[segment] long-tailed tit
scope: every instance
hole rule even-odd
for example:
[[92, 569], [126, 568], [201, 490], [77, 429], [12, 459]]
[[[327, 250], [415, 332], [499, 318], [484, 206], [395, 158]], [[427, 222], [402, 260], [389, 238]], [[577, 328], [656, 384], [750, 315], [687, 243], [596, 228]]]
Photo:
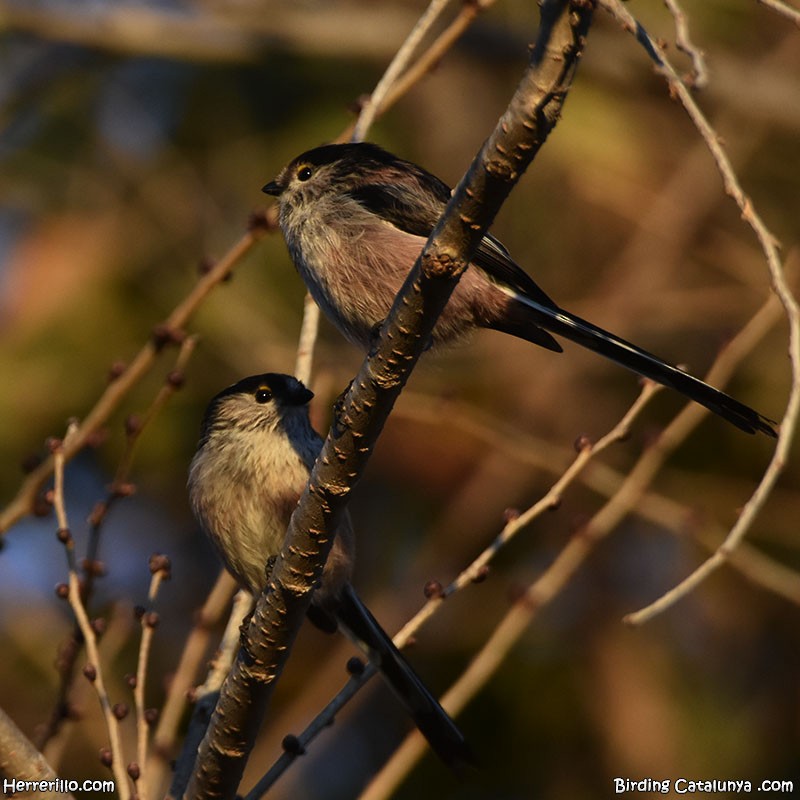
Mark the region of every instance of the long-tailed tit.
[[[310, 470], [322, 446], [322, 440], [309, 423], [308, 404], [314, 394], [292, 376], [271, 373], [251, 376], [223, 390], [211, 400], [203, 421], [200, 441], [190, 468], [188, 484], [191, 506], [202, 528], [210, 538], [226, 566], [241, 585], [257, 597], [268, 581], [267, 564], [280, 553], [291, 515], [308, 481]], [[377, 666], [435, 752], [451, 767], [470, 763], [471, 754], [459, 730], [358, 597], [349, 581], [353, 562], [354, 536], [348, 515], [338, 530], [308, 615], [315, 624], [331, 632], [341, 627]]]
[[[262, 190], [279, 198], [279, 220], [292, 259], [314, 299], [346, 338], [368, 351], [377, 326], [386, 318], [396, 295], [450, 198], [450, 188], [429, 172], [370, 143], [328, 144], [298, 155]], [[636, 346], [560, 308], [512, 259], [502, 244], [490, 235], [485, 235], [467, 271], [462, 276], [434, 329], [432, 344], [456, 339], [476, 327], [497, 329], [557, 352], [563, 350], [551, 333], [570, 340], [660, 384], [671, 387], [749, 433], [760, 431], [775, 437], [771, 421], [744, 404]]]

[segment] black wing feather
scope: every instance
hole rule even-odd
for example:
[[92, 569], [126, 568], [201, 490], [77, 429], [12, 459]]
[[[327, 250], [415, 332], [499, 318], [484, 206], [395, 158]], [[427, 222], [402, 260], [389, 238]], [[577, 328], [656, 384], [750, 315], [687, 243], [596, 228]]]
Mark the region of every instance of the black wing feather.
[[409, 712], [420, 731], [429, 742], [432, 748], [443, 761], [454, 768], [460, 768], [474, 763], [474, 757], [461, 732], [395, 646], [388, 635], [363, 604], [349, 584], [345, 584], [340, 595], [335, 617], [366, 652], [371, 661], [377, 666], [387, 683]]

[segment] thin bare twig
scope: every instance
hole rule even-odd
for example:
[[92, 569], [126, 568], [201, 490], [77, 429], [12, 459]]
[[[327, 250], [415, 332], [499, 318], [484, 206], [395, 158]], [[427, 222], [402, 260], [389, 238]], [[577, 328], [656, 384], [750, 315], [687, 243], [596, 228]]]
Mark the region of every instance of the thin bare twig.
[[[134, 702], [136, 715], [138, 776], [136, 780], [137, 795], [142, 798], [148, 798], [148, 786], [152, 786], [149, 768], [148, 748], [150, 728], [147, 711], [145, 707], [145, 687], [150, 653], [155, 629], [158, 622], [157, 616], [152, 612], [145, 612], [140, 617], [141, 636], [134, 689]], [[150, 558], [151, 581], [147, 599], [152, 603], [156, 600], [161, 584], [170, 577], [170, 562], [166, 556], [155, 554]]]
[[197, 697], [199, 698], [219, 690], [232, 665], [238, 647], [240, 643], [241, 625], [253, 607], [254, 598], [246, 591], [240, 589], [235, 595], [231, 614], [222, 637], [221, 642], [205, 681], [197, 690]]
[[222, 570], [202, 607], [197, 613], [194, 625], [181, 652], [180, 660], [170, 683], [154, 736], [148, 767], [151, 783], [152, 798], [163, 796], [163, 786], [167, 780], [179, 726], [188, 702], [187, 696], [207, 656], [212, 630], [222, 618], [236, 589], [235, 581], [226, 570]]
[[400, 75], [404, 72], [421, 42], [444, 10], [450, 4], [451, 0], [430, 0], [428, 7], [416, 23], [408, 36], [396, 53], [382, 77], [369, 97], [365, 100], [358, 118], [353, 129], [351, 137], [352, 141], [361, 141], [372, 124], [389, 90], [397, 81]]
[[[662, 388], [651, 381], [645, 381], [639, 397], [614, 429], [595, 443], [582, 442], [577, 456], [544, 496], [525, 512], [509, 520], [493, 542], [447, 586], [430, 599], [401, 629], [393, 638], [395, 645], [402, 650], [425, 624], [441, 607], [444, 600], [480, 580], [495, 556], [509, 541], [536, 518], [557, 505], [566, 488], [577, 480], [588, 464], [614, 443], [627, 435], [634, 420], [653, 396]], [[362, 673], [352, 676], [348, 682], [304, 730], [297, 738], [299, 745], [298, 752], [284, 752], [248, 794], [245, 800], [259, 800], [295, 759], [320, 733], [331, 725], [336, 715], [377, 672], [373, 664], [367, 664]]]
[[386, 94], [381, 108], [382, 112], [391, 106], [425, 75], [433, 70], [475, 19], [481, 13], [494, 4], [495, 0], [473, 0], [469, 2], [464, 2], [458, 14], [448, 26], [434, 41], [424, 54], [402, 74]]
[[253, 597], [246, 591], [240, 590], [235, 595], [232, 609], [219, 647], [204, 682], [194, 693], [195, 706], [183, 744], [180, 755], [175, 765], [172, 782], [167, 797], [176, 800], [184, 796], [185, 789], [196, 766], [198, 747], [203, 740], [220, 694], [220, 689], [230, 670], [241, 641], [242, 623], [253, 607]]
[[314, 352], [318, 331], [320, 313], [319, 308], [308, 291], [304, 299], [304, 309], [300, 335], [298, 343], [294, 376], [307, 385], [311, 382]]
[[[85, 557], [82, 561], [83, 573], [81, 585], [81, 598], [85, 607], [89, 606], [97, 576], [103, 574], [102, 564], [98, 559], [101, 533], [109, 512], [115, 504], [132, 493], [136, 489], [128, 481], [133, 460], [134, 452], [143, 432], [182, 384], [184, 371], [196, 345], [197, 337], [188, 335], [182, 342], [174, 366], [141, 420], [129, 418], [126, 422], [126, 444], [107, 497], [95, 505], [89, 517], [90, 528]], [[69, 708], [68, 699], [74, 679], [75, 664], [82, 651], [82, 638], [80, 630], [76, 623], [69, 638], [59, 646], [59, 655], [57, 662], [59, 677], [58, 692], [49, 717], [37, 737], [37, 746], [43, 748], [58, 731]]]
[[69, 428], [63, 442], [54, 443], [53, 452], [54, 485], [53, 496], [53, 503], [58, 523], [59, 537], [64, 544], [69, 568], [67, 598], [84, 639], [88, 660], [84, 673], [92, 684], [99, 700], [109, 737], [111, 758], [111, 768], [115, 778], [117, 790], [121, 800], [130, 800], [130, 785], [124, 765], [119, 726], [119, 722], [113, 712], [103, 678], [103, 673], [97, 645], [97, 638], [82, 601], [80, 583], [77, 573], [73, 542], [69, 527], [64, 498], [64, 476], [65, 452], [70, 446], [70, 438], [79, 435], [77, 425], [73, 424]]
[[[577, 570], [599, 538], [587, 532], [593, 527], [591, 521], [588, 526], [575, 534], [550, 567], [509, 611], [463, 674], [441, 699], [443, 707], [452, 715], [457, 715], [489, 680], [540, 609], [556, 595]], [[627, 437], [633, 421], [660, 387], [646, 380], [640, 395], [618, 424], [595, 444], [585, 443], [571, 465], [545, 495], [518, 518], [507, 523], [493, 545], [486, 549], [448, 588], [439, 599], [430, 601], [395, 637], [395, 642], [404, 643], [448, 594], [474, 581], [485, 569], [501, 543], [505, 543], [535, 517], [557, 504], [566, 486], [574, 481], [590, 461], [613, 444]], [[425, 741], [413, 730], [361, 794], [359, 800], [379, 800], [390, 797], [414, 765], [425, 752]]]
[[557, 507], [565, 489], [577, 479], [590, 461], [628, 433], [632, 422], [650, 400], [662, 387], [648, 380], [643, 380], [643, 388], [637, 399], [619, 423], [609, 433], [593, 444], [587, 440], [579, 442], [580, 449], [577, 456], [545, 495], [525, 512], [509, 520], [495, 540], [436, 598], [431, 599], [410, 622], [406, 624], [396, 636], [396, 641], [403, 645], [417, 632], [421, 624], [431, 616], [444, 600], [467, 585], [480, 579], [497, 553], [515, 536], [535, 519], [550, 509]]
[[691, 40], [689, 32], [687, 17], [678, 0], [663, 0], [674, 19], [676, 30], [676, 44], [679, 50], [688, 55], [692, 62], [693, 72], [688, 81], [693, 88], [702, 89], [708, 85], [708, 73], [704, 53]]
[[768, 498], [785, 466], [794, 436], [800, 411], [800, 309], [787, 283], [779, 256], [777, 240], [760, 217], [742, 188], [718, 135], [700, 109], [666, 57], [662, 49], [647, 33], [638, 21], [616, 0], [599, 0], [602, 5], [635, 35], [668, 83], [670, 90], [681, 102], [707, 146], [721, 175], [726, 193], [736, 202], [744, 219], [756, 235], [768, 265], [773, 288], [783, 306], [789, 325], [789, 350], [792, 378], [789, 398], [780, 427], [779, 435], [773, 456], [760, 481], [725, 540], [712, 556], [676, 587], [648, 607], [625, 618], [626, 623], [636, 625], [641, 624], [667, 609], [695, 588], [713, 572], [726, 562], [730, 554], [742, 541]]
[[[64, 445], [63, 458], [66, 463], [78, 453], [104, 424], [129, 392], [151, 369], [164, 345], [174, 335], [179, 336], [192, 316], [211, 291], [230, 274], [233, 269], [267, 231], [277, 226], [276, 211], [270, 208], [261, 224], [256, 224], [201, 278], [161, 325], [156, 326], [153, 338], [145, 344], [123, 372], [111, 382], [81, 423], [68, 443]], [[26, 477], [15, 496], [0, 513], [0, 534], [33, 510], [37, 494], [43, 484], [53, 474], [54, 460], [52, 454]]]
[[781, 0], [757, 0], [758, 3], [765, 6], [790, 20], [800, 28], [800, 10], [793, 8]]

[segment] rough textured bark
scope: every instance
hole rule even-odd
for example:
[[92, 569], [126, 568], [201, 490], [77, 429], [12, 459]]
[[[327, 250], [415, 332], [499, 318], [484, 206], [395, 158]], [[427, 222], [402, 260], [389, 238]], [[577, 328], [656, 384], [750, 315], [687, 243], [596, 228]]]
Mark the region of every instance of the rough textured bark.
[[[3, 780], [46, 782], [53, 787], [52, 790], [43, 788], [31, 791], [31, 795], [47, 800], [59, 798], [63, 800], [75, 799], [71, 793], [55, 790], [62, 787], [57, 784], [58, 776], [44, 757], [5, 713], [0, 709], [0, 776]], [[23, 789], [19, 788], [21, 794], [28, 795]]]
[[374, 445], [395, 402], [425, 346], [434, 325], [470, 259], [500, 207], [557, 122], [581, 54], [594, 7], [594, 0], [547, 0], [542, 5], [540, 30], [527, 68], [509, 106], [454, 193], [446, 211], [401, 290], [373, 348], [336, 409], [334, 422], [301, 501], [292, 517], [284, 548], [274, 567], [267, 591], [260, 597], [236, 661], [227, 680], [198, 755], [197, 768], [186, 795], [193, 798], [234, 797], [267, 704], [309, 604], [313, 586], [320, 575], [336, 529], [351, 492], [363, 472]]

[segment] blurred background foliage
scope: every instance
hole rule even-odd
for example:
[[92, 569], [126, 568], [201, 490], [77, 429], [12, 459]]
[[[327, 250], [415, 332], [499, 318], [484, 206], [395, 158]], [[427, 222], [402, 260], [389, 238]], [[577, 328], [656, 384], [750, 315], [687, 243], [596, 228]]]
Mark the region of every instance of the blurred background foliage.
[[[20, 464], [92, 406], [114, 361], [129, 359], [196, 280], [198, 267], [224, 253], [241, 236], [250, 213], [268, 204], [258, 190], [291, 156], [340, 134], [360, 96], [369, 92], [425, 5], [417, 0], [285, 3], [251, 0], [140, 3], [1, 0], [0, 5], [0, 436], [0, 496], [5, 503], [21, 483]], [[429, 756], [397, 797], [590, 798], [612, 794], [612, 778], [800, 778], [797, 607], [725, 568], [673, 611], [639, 631], [622, 628], [620, 617], [669, 589], [707, 554], [695, 535], [718, 540], [748, 497], [771, 455], [771, 443], [709, 418], [672, 458], [653, 485], [680, 509], [669, 527], [631, 515], [548, 609], [460, 721], [481, 762], [480, 774], [459, 784]], [[632, 38], [599, 12], [562, 122], [504, 208], [493, 230], [550, 295], [567, 308], [700, 374], [768, 296], [768, 276], [757, 242], [724, 192], [707, 150]], [[577, 435], [600, 436], [620, 418], [638, 392], [635, 377], [569, 344], [561, 357], [499, 334], [483, 333], [467, 346], [424, 359], [391, 419], [353, 504], [361, 548], [356, 585], [391, 631], [419, 607], [426, 579], [449, 580], [499, 532], [504, 509], [530, 506], [568, 464]], [[129, 699], [120, 677], [134, 668], [136, 640], [130, 607], [146, 598], [148, 554], [159, 550], [173, 557], [174, 580], [162, 590], [148, 704], [158, 707], [193, 617], [219, 569], [190, 516], [183, 487], [204, 405], [213, 393], [247, 373], [293, 370], [304, 292], [279, 236], [268, 236], [205, 303], [189, 328], [202, 336], [182, 390], [144, 433], [133, 469], [137, 493], [114, 508], [104, 527], [100, 554], [108, 570], [92, 602], [92, 613], [112, 620], [105, 642], [115, 697]], [[685, 0], [693, 39], [709, 59], [710, 82], [699, 99], [725, 143], [744, 186], [796, 269], [800, 187], [800, 31], [753, 0]], [[379, 121], [369, 137], [455, 183], [502, 112], [522, 70], [537, 21], [534, 3], [500, 0], [426, 79]], [[0, 704], [31, 737], [48, 716], [56, 695], [56, 644], [70, 632], [70, 612], [51, 592], [66, 572], [51, 517], [25, 520], [8, 531], [0, 561]], [[541, 519], [501, 554], [487, 581], [460, 594], [422, 632], [411, 658], [437, 691], [449, 686], [490, 633], [518, 589], [532, 581], [605, 498], [575, 485], [556, 512]], [[273, 791], [274, 797], [348, 798], [390, 752], [408, 725], [392, 699], [375, 683]], [[304, 629], [248, 770], [246, 786], [274, 759], [284, 733], [299, 730], [344, 680], [348, 643]], [[123, 419], [145, 409], [174, 361], [169, 348], [112, 421], [102, 443], [67, 468], [67, 504], [80, 548], [91, 508], [104, 496], [124, 448]], [[781, 417], [789, 386], [785, 323], [780, 321], [738, 370], [729, 390], [770, 417]], [[750, 537], [762, 551], [797, 571], [800, 500], [796, 454]], [[106, 739], [94, 698], [79, 681], [72, 700], [85, 717], [67, 726], [47, 752], [64, 777], [106, 776], [95, 755]], [[324, 428], [332, 402], [360, 364], [360, 356], [323, 321], [315, 371], [315, 419]], [[603, 458], [622, 473], [683, 404], [663, 391], [640, 418], [629, 440]], [[659, 4], [630, 2], [628, 6], [657, 38], [674, 40], [673, 21]], [[497, 435], [478, 437], [460, 422], [477, 414]], [[531, 447], [531, 461], [510, 452], [501, 433]], [[682, 70], [691, 65], [673, 46], [670, 51]]]

